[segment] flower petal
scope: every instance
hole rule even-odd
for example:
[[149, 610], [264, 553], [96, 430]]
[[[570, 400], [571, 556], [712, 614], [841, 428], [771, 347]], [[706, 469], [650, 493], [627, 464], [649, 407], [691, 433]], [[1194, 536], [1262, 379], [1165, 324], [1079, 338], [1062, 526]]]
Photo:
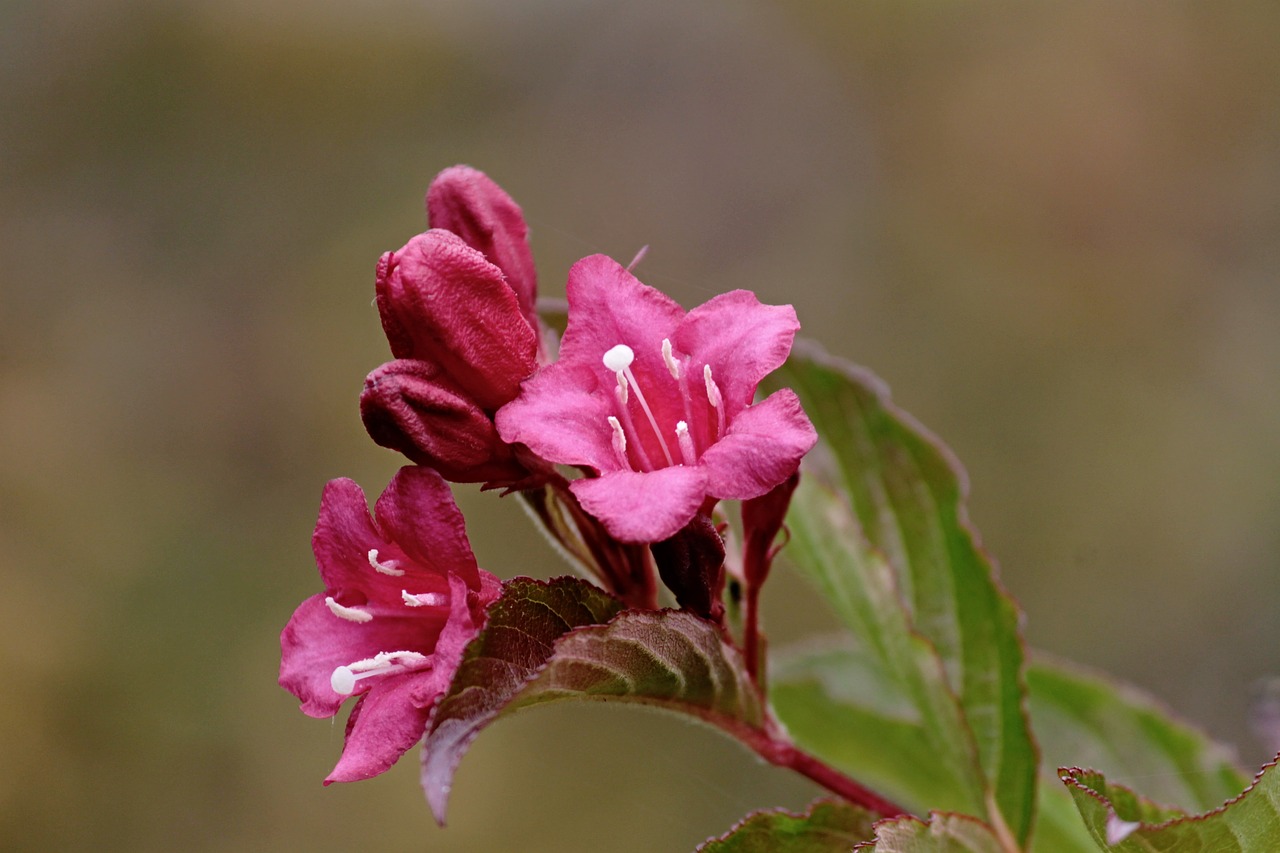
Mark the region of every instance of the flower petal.
[[365, 588], [362, 580], [369, 565], [367, 556], [370, 549], [377, 549], [385, 555], [394, 549], [389, 540], [378, 530], [370, 513], [364, 493], [358, 484], [348, 478], [338, 478], [327, 483], [323, 491], [318, 519], [312, 538], [312, 545], [318, 568], [326, 589], [342, 591]]
[[365, 780], [386, 771], [422, 738], [431, 706], [422, 707], [418, 703], [421, 687], [418, 682], [431, 677], [430, 672], [388, 676], [362, 697], [349, 718], [346, 739], [340, 760], [325, 780], [325, 784]]
[[452, 482], [513, 481], [527, 475], [527, 471], [516, 461], [510, 449], [499, 437], [490, 417], [454, 386], [436, 365], [416, 359], [401, 359], [384, 364], [368, 375], [360, 400], [361, 416], [368, 433], [380, 445], [401, 452], [412, 461], [435, 469]]
[[689, 312], [675, 332], [673, 343], [677, 349], [689, 354], [696, 364], [710, 364], [716, 381], [728, 405], [726, 415], [733, 419], [741, 408], [750, 404], [760, 380], [784, 363], [790, 351], [796, 333], [800, 327], [794, 309], [789, 305], [763, 305], [750, 291], [736, 290], [716, 297]]
[[617, 262], [604, 255], [594, 255], [579, 260], [570, 270], [566, 289], [569, 306], [569, 319], [560, 349], [561, 362], [587, 365], [601, 375], [608, 374], [601, 361], [603, 354], [617, 344], [624, 343], [631, 347], [639, 360], [651, 360], [661, 370], [661, 340], [671, 336], [685, 313], [681, 306], [661, 292], [643, 284]]
[[353, 710], [347, 726], [347, 735], [340, 761], [325, 781], [330, 782], [362, 780], [384, 772], [423, 736], [431, 711], [454, 677], [466, 645], [478, 632], [484, 617], [484, 608], [500, 594], [500, 586], [492, 576], [487, 577], [480, 594], [470, 593], [467, 584], [458, 576], [449, 576], [450, 602], [447, 621], [436, 643], [429, 668], [412, 673], [382, 677], [363, 697]]
[[569, 486], [585, 510], [600, 520], [611, 535], [624, 542], [655, 542], [672, 537], [693, 518], [707, 495], [707, 482], [702, 466], [690, 467], [676, 466], [643, 473], [620, 471], [606, 474], [598, 478], [576, 480]]
[[707, 472], [709, 494], [722, 499], [749, 499], [759, 497], [785, 480], [798, 469], [800, 459], [816, 444], [817, 434], [791, 389], [781, 389], [760, 402], [742, 410], [733, 421], [724, 437], [704, 453], [698, 466]]
[[608, 421], [611, 410], [608, 392], [597, 390], [599, 379], [595, 371], [583, 365], [574, 366], [561, 361], [546, 367], [524, 383], [518, 397], [499, 410], [495, 417], [498, 433], [505, 442], [526, 444], [538, 456], [557, 464], [589, 466], [601, 472], [618, 470], [619, 464], [612, 448], [612, 431]]
[[378, 264], [377, 301], [385, 332], [396, 358], [416, 358], [436, 364], [480, 407], [491, 412], [515, 396], [520, 382], [533, 371], [538, 337], [523, 315], [517, 299], [500, 270], [453, 233], [437, 229], [415, 236], [398, 252], [385, 254]]
[[[332, 717], [349, 697], [332, 691], [331, 677], [335, 668], [388, 651], [406, 651], [431, 652], [449, 616], [446, 610], [434, 607], [408, 608], [401, 603], [398, 614], [388, 616], [384, 608], [368, 622], [358, 623], [348, 621], [334, 614], [325, 603], [326, 593], [309, 597], [298, 607], [281, 634], [281, 661], [278, 683], [300, 700], [302, 711], [312, 717]], [[356, 684], [356, 694], [362, 693], [374, 686], [369, 680]]]
[[458, 574], [472, 591], [480, 588], [479, 570], [466, 534], [464, 519], [447, 484], [439, 474], [428, 468], [407, 465], [399, 470], [377, 501], [376, 514], [378, 521], [389, 537], [397, 543], [411, 560], [439, 575]]
[[534, 262], [527, 238], [527, 227], [521, 210], [511, 197], [484, 173], [470, 167], [460, 165], [443, 170], [433, 181], [427, 193], [426, 204], [431, 227], [454, 232], [501, 270], [516, 296], [523, 314], [534, 330], [539, 326], [535, 306], [537, 288]]

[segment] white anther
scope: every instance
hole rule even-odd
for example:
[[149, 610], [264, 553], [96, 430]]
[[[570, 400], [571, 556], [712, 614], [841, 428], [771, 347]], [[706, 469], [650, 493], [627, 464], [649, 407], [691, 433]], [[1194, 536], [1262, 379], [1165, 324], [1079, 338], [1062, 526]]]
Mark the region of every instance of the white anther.
[[712, 441], [717, 441], [725, 435], [725, 414], [722, 395], [712, 376], [712, 370], [709, 363], [704, 368], [704, 377], [709, 405], [716, 410], [717, 422], [717, 431]]
[[368, 553], [368, 559], [371, 566], [380, 573], [391, 576], [401, 576], [405, 573], [403, 570], [396, 568], [397, 563], [393, 560], [384, 562], [380, 562], [378, 558], [379, 554], [377, 549], [370, 549]]
[[603, 357], [603, 364], [612, 372], [619, 373], [630, 367], [634, 360], [634, 351], [628, 346], [624, 344], [618, 344], [607, 351]]
[[674, 379], [679, 380], [680, 376], [679, 366], [673, 355], [672, 346], [669, 339], [664, 338], [662, 344], [662, 355], [664, 362]]
[[367, 623], [373, 619], [372, 613], [352, 607], [344, 606], [336, 602], [333, 597], [325, 597], [325, 603], [329, 610], [336, 616], [345, 620], [357, 623]]
[[410, 594], [406, 590], [402, 590], [402, 599], [406, 606], [412, 607], [429, 606], [441, 606], [447, 603], [447, 596], [437, 593], [432, 593]]
[[339, 695], [349, 695], [353, 692], [358, 681], [365, 678], [406, 670], [429, 660], [427, 656], [411, 651], [380, 652], [372, 658], [355, 661], [348, 665], [336, 667], [331, 675], [331, 688]]
[[722, 401], [722, 395], [712, 376], [711, 364], [704, 365], [704, 379], [708, 400], [710, 404], [713, 408], [719, 408]]
[[686, 422], [682, 420], [677, 422], [675, 430], [682, 457], [683, 463], [687, 466], [691, 466], [697, 463], [696, 451]]
[[608, 421], [612, 430], [611, 443], [620, 467], [627, 470], [631, 469], [626, 453], [627, 443], [624, 427], [616, 416], [609, 416]]

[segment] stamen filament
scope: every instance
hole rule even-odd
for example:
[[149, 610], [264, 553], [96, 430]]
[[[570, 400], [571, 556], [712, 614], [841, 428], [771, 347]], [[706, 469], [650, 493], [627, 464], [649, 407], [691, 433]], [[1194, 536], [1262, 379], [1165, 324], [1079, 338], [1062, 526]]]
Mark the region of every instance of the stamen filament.
[[675, 465], [672, 455], [645, 397], [630, 367], [626, 367], [623, 371], [634, 389], [636, 397], [662, 449], [667, 462], [668, 466]]
[[675, 431], [681, 452], [684, 465], [689, 466], [695, 465], [697, 461], [696, 451], [686, 422], [684, 420], [677, 422]]
[[396, 568], [397, 564], [396, 560], [391, 560], [384, 562], [380, 562], [378, 558], [379, 556], [377, 549], [370, 549], [367, 556], [370, 564], [374, 569], [380, 573], [391, 576], [401, 576], [405, 573], [403, 570]]
[[431, 606], [441, 606], [447, 603], [447, 596], [437, 593], [432, 592], [417, 594], [410, 594], [406, 590], [402, 590], [402, 599], [405, 605], [410, 607]]
[[672, 346], [669, 339], [664, 338], [662, 344], [662, 357], [669, 371], [674, 379], [678, 381], [680, 378], [679, 366], [673, 356]]
[[628, 470], [632, 470], [631, 466], [626, 454], [627, 441], [625, 433], [621, 424], [617, 417], [613, 416], [609, 416], [608, 421], [612, 429], [612, 445], [617, 459], [621, 467]]
[[719, 388], [713, 379], [711, 365], [707, 363], [704, 367], [704, 379], [709, 403], [717, 414], [717, 432], [714, 441], [718, 441], [725, 434], [725, 415], [723, 405], [723, 398]]
[[369, 622], [373, 619], [373, 615], [369, 612], [352, 607], [349, 607], [339, 604], [333, 597], [329, 596], [325, 598], [325, 604], [334, 615], [345, 620], [356, 623], [365, 623]]
[[[618, 419], [622, 428], [624, 441], [628, 431], [634, 436], [638, 435], [629, 409], [625, 406], [620, 408]], [[654, 467], [642, 441], [637, 441], [631, 443], [643, 471], [653, 471]], [[627, 466], [628, 470], [634, 470], [628, 459]]]

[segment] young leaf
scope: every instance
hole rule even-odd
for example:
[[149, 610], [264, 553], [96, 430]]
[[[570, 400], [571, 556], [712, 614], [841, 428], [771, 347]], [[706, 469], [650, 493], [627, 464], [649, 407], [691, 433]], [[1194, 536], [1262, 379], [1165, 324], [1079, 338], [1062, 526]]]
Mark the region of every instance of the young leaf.
[[715, 625], [685, 611], [622, 611], [621, 604], [593, 585], [575, 578], [562, 578], [546, 583], [522, 578], [507, 582], [502, 596], [490, 607], [487, 625], [467, 647], [458, 673], [430, 719], [423, 754], [423, 783], [434, 814], [442, 822], [453, 774], [463, 754], [480, 730], [501, 716], [526, 707], [562, 699], [604, 699], [646, 704], [690, 715], [720, 727], [753, 746], [764, 737], [765, 713], [763, 702], [736, 651], [725, 645]]
[[1099, 849], [1116, 853], [1155, 853], [1159, 851], [1221, 851], [1225, 853], [1270, 853], [1276, 849], [1280, 833], [1280, 774], [1272, 763], [1266, 766], [1248, 789], [1231, 801], [1208, 813], [1191, 816], [1179, 810], [1159, 805], [1122, 786], [1109, 783], [1101, 773], [1075, 768], [1064, 770], [1061, 778], [1068, 787], [1079, 811]]
[[[797, 557], [825, 588], [858, 586], [881, 562], [890, 566], [894, 597], [905, 600], [911, 629], [926, 639], [942, 663], [947, 682], [958, 697], [986, 790], [999, 812], [988, 816], [1007, 824], [1018, 839], [1024, 842], [1030, 831], [1035, 799], [1037, 755], [1023, 706], [1022, 651], [1017, 608], [997, 582], [993, 565], [981, 550], [963, 507], [968, 488], [961, 466], [933, 436], [890, 402], [887, 388], [869, 372], [825, 355], [812, 346], [797, 347], [787, 364], [772, 376], [772, 383], [794, 388], [824, 441], [813, 457], [829, 456], [828, 471], [810, 463], [807, 474], [823, 476], [849, 500], [849, 524], [838, 535], [847, 556], [825, 566], [813, 545], [831, 532], [802, 529], [817, 500], [796, 500], [788, 522], [796, 539], [808, 538], [810, 554]], [[934, 714], [924, 720], [926, 728], [947, 720]], [[877, 637], [859, 635], [877, 653]], [[951, 731], [933, 731], [936, 740], [950, 740]], [[819, 527], [833, 523], [825, 517], [811, 522]], [[853, 569], [854, 577], [835, 577]]]
[[553, 653], [556, 640], [576, 627], [604, 623], [623, 609], [620, 603], [597, 587], [578, 578], [566, 577], [544, 582], [519, 577], [504, 584], [502, 596], [489, 607], [487, 625], [468, 645], [449, 689], [433, 709], [423, 750], [422, 782], [437, 822], [443, 823], [452, 777], [462, 756], [480, 730], [494, 720], [542, 668]]
[[988, 826], [970, 816], [933, 812], [927, 824], [914, 816], [882, 821], [875, 826], [875, 841], [856, 846], [853, 850], [865, 853], [1009, 853], [1009, 846], [1002, 844], [995, 832]]
[[709, 840], [697, 848], [697, 853], [846, 853], [857, 844], [873, 837], [873, 825], [878, 817], [865, 810], [838, 800], [819, 800], [812, 804], [804, 814], [795, 814], [782, 810], [763, 811], [750, 815], [721, 837]]

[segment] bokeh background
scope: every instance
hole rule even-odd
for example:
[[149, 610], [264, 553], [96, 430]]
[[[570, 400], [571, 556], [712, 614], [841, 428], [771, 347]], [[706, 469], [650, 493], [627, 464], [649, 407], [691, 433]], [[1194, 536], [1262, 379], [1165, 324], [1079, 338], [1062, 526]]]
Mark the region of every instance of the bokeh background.
[[[972, 475], [971, 513], [1025, 611], [1032, 644], [1113, 671], [1154, 692], [1259, 765], [1267, 749], [1248, 727], [1251, 685], [1280, 668], [1280, 50], [1280, 6], [1273, 2], [1111, 3], [602, 2], [494, 0], [320, 2], [7, 0], [0, 7], [0, 848], [26, 850], [686, 850], [754, 807], [803, 804], [816, 790], [713, 733], [659, 715], [600, 706], [543, 708], [501, 723], [483, 735], [459, 772], [448, 829], [432, 825], [410, 760], [369, 783], [320, 787], [341, 748], [342, 724], [307, 719], [275, 684], [279, 631], [298, 601], [319, 589], [308, 543], [323, 482], [347, 474], [377, 493], [399, 463], [363, 435], [355, 402], [364, 374], [388, 357], [372, 304], [374, 260], [423, 228], [422, 193], [437, 170], [460, 161], [488, 170], [526, 208], [544, 293], [559, 294], [573, 259], [603, 251], [625, 261], [649, 243], [640, 276], [691, 306], [734, 286], [796, 306], [807, 334], [886, 377], [900, 402], [953, 446]], [[512, 503], [460, 489], [482, 564], [504, 576], [563, 572]], [[813, 595], [784, 574], [775, 581], [768, 616], [775, 644], [832, 624]]]

